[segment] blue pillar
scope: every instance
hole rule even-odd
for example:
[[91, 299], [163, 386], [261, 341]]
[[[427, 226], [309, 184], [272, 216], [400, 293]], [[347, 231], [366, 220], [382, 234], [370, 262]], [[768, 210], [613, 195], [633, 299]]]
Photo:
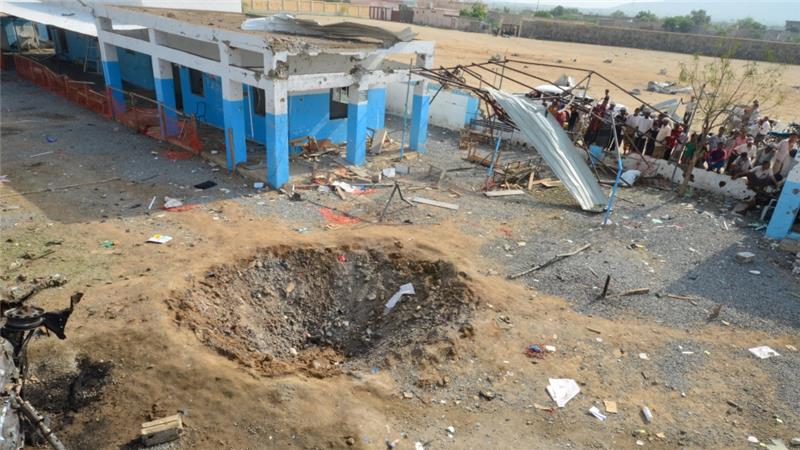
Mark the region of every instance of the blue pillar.
[[380, 87], [375, 87], [368, 90], [368, 127], [375, 129], [380, 129], [385, 127], [385, 105], [386, 89], [384, 85]]
[[427, 81], [420, 81], [414, 89], [414, 94], [412, 102], [412, 108], [411, 123], [409, 145], [410, 149], [425, 153], [428, 130], [428, 123], [430, 98], [427, 94]]
[[126, 108], [125, 105], [125, 96], [122, 90], [122, 79], [117, 52], [117, 47], [104, 43], [99, 43], [101, 51], [101, 55], [104, 78], [106, 86], [110, 91], [112, 103], [112, 112], [124, 112]]
[[168, 61], [152, 56], [151, 55], [153, 67], [156, 96], [159, 106], [160, 119], [162, 134], [164, 137], [177, 135], [179, 129], [177, 119], [174, 81], [172, 75], [172, 64]]
[[782, 189], [777, 203], [770, 221], [766, 230], [766, 236], [775, 239], [783, 239], [787, 237], [793, 237], [791, 230], [800, 210], [800, 164], [797, 164], [790, 172]]
[[367, 112], [368, 107], [366, 90], [359, 90], [357, 85], [352, 85], [349, 89], [348, 116], [347, 117], [347, 139], [346, 158], [349, 163], [356, 165], [361, 165], [365, 162], [366, 154]]
[[222, 79], [223, 95], [224, 137], [226, 145], [226, 149], [227, 165], [229, 170], [234, 170], [237, 165], [246, 161], [246, 137], [245, 133], [244, 112], [243, 89], [242, 83], [236, 82], [229, 79]]
[[265, 89], [266, 131], [267, 180], [269, 186], [278, 189], [288, 182], [290, 173], [289, 169], [288, 114], [288, 95], [285, 84], [273, 82]]

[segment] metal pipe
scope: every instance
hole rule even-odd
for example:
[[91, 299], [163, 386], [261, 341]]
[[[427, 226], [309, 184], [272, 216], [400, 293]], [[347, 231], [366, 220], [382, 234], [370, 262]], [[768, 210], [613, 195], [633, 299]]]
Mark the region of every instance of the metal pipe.
[[400, 155], [401, 159], [404, 155], [404, 151], [406, 132], [407, 128], [408, 108], [409, 94], [411, 83], [411, 78], [413, 62], [413, 58], [409, 64], [408, 76], [407, 87], [404, 106], [403, 117], [403, 128], [401, 140]]

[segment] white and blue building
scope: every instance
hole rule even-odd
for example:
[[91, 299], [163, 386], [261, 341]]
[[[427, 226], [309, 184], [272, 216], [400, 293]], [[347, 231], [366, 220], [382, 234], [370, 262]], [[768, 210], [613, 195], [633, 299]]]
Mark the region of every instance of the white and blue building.
[[[242, 30], [239, 26], [246, 18], [243, 14], [216, 12], [212, 23], [208, 23], [208, 13], [201, 14], [196, 11], [126, 7], [95, 1], [84, 7], [79, 2], [7, 0], [0, 3], [0, 12], [47, 27], [47, 33], [60, 59], [93, 65], [113, 92], [115, 108], [125, 108], [123, 90], [149, 90], [166, 111], [179, 111], [222, 130], [224, 134], [228, 169], [233, 170], [248, 159], [246, 141], [265, 145], [267, 166], [265, 177], [268, 184], [277, 188], [288, 182], [289, 172], [290, 139], [306, 136], [339, 144], [346, 143], [347, 161], [358, 166], [365, 162], [367, 129], [383, 128], [386, 109], [387, 85], [408, 83], [410, 71], [389, 60], [413, 60], [418, 67], [432, 68], [435, 43], [417, 40], [385, 46], [367, 43]], [[426, 79], [412, 74], [409, 147], [413, 150], [425, 152], [431, 95]]]

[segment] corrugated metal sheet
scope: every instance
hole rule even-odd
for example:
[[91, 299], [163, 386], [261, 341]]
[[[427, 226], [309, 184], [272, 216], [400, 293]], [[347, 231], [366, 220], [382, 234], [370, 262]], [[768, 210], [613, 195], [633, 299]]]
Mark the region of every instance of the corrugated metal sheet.
[[539, 152], [552, 170], [578, 202], [583, 210], [599, 212], [603, 210], [607, 202], [607, 198], [593, 173], [586, 163], [580, 150], [576, 148], [562, 128], [540, 103], [532, 101], [524, 97], [490, 89], [490, 93], [508, 114], [518, 127], [525, 141]]

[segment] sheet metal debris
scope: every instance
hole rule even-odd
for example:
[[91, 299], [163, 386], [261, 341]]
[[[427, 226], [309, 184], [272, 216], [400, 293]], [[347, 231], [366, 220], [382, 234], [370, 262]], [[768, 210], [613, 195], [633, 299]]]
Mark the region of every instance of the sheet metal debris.
[[565, 132], [548, 112], [543, 105], [530, 101], [524, 97], [514, 95], [501, 91], [489, 89], [489, 93], [502, 107], [518, 127], [524, 139], [540, 153], [545, 161], [578, 202], [583, 210], [600, 212], [604, 209], [607, 199], [595, 177], [586, 163]]
[[272, 16], [248, 19], [243, 22], [241, 28], [248, 31], [260, 31], [319, 37], [330, 39], [361, 40], [368, 39], [380, 41], [385, 47], [389, 47], [399, 42], [407, 42], [412, 40], [415, 35], [408, 27], [396, 33], [373, 26], [350, 22], [341, 22], [325, 25], [312, 20], [299, 19], [290, 14], [280, 13]]

